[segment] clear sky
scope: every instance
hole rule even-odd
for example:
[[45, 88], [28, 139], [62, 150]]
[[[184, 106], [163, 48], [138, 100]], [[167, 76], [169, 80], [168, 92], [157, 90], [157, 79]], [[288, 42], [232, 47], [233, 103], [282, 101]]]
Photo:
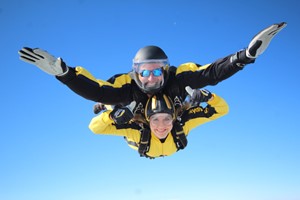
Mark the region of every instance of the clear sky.
[[[300, 170], [299, 85], [300, 3], [296, 0], [259, 1], [255, 0], [204, 1], [198, 0], [121, 0], [117, 1], [87, 0], [66, 1], [1, 0], [0, 9], [1, 103], [0, 149], [0, 200], [100, 200], [104, 199], [121, 200], [300, 200]], [[207, 88], [225, 98], [231, 108], [229, 114], [215, 121], [203, 125], [193, 130], [188, 137], [189, 143], [186, 149], [168, 157], [151, 160], [139, 157], [138, 153], [129, 148], [122, 137], [95, 135], [88, 129], [88, 124], [94, 115], [92, 110], [94, 103], [78, 96], [54, 78], [34, 66], [19, 60], [17, 52], [24, 46], [43, 48], [54, 55], [62, 57], [69, 66], [83, 66], [99, 79], [106, 79], [115, 74], [130, 71], [132, 59], [139, 48], [151, 44], [161, 46], [169, 57], [171, 64], [176, 66], [189, 61], [206, 64], [246, 47], [254, 35], [267, 26], [286, 20], [288, 26], [276, 36], [265, 53], [258, 58], [255, 64], [249, 65], [243, 70], [229, 79]]]

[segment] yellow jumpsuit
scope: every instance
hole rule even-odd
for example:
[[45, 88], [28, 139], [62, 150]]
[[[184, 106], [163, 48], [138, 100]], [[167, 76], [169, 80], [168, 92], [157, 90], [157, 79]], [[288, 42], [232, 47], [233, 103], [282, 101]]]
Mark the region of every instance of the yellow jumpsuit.
[[[209, 104], [204, 108], [201, 106], [191, 108], [182, 114], [182, 120], [183, 128], [185, 135], [188, 135], [191, 130], [196, 127], [207, 122], [214, 120], [228, 113], [229, 109], [228, 105], [225, 100], [213, 93], [214, 98], [206, 103]], [[89, 127], [92, 132], [96, 134], [103, 134], [121, 136], [125, 136], [128, 141], [134, 142], [138, 144], [141, 136], [140, 131], [141, 127], [135, 123], [124, 124], [120, 125], [114, 124], [113, 120], [109, 116], [111, 110], [106, 110], [108, 111], [102, 113], [91, 120]], [[175, 144], [171, 133], [169, 133], [167, 137], [163, 142], [159, 139], [151, 132], [150, 148], [147, 154], [148, 156], [152, 157], [169, 156], [173, 154], [178, 150]]]

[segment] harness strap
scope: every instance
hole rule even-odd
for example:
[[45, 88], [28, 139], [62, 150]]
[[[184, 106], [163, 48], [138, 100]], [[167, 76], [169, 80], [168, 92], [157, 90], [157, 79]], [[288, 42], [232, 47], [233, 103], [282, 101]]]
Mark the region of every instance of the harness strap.
[[146, 154], [149, 150], [150, 148], [151, 132], [149, 128], [144, 128], [142, 129], [141, 130], [141, 136], [138, 148], [138, 151], [141, 157], [144, 157], [153, 158], [151, 157]]
[[173, 135], [173, 137], [175, 145], [176, 143], [177, 151], [185, 148], [186, 147], [188, 142], [186, 136], [184, 132], [181, 124], [177, 121], [173, 124], [173, 129], [171, 131], [172, 137]]

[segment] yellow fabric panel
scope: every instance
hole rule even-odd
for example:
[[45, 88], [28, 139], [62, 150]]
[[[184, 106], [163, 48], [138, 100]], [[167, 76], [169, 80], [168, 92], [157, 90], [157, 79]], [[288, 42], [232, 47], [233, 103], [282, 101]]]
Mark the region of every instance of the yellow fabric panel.
[[[209, 122], [225, 115], [229, 112], [229, 107], [227, 103], [224, 99], [219, 96], [218, 96], [215, 94], [213, 94], [213, 99], [207, 102], [210, 105], [215, 108], [215, 109], [217, 113], [213, 115], [209, 118], [201, 117], [192, 119], [186, 122], [183, 128], [184, 131], [186, 135], [194, 128], [199, 126], [205, 123]], [[200, 108], [196, 107], [198, 108], [192, 109], [188, 112], [203, 112], [199, 110]]]
[[179, 65], [176, 71], [176, 75], [177, 75], [184, 72], [188, 71], [192, 71], [192, 72], [201, 70], [205, 69], [211, 65], [209, 64], [207, 64], [199, 67], [194, 63], [191, 62], [182, 64], [180, 66]]
[[126, 84], [131, 84], [132, 79], [131, 78], [129, 74], [124, 74], [120, 76], [115, 79], [114, 84], [113, 83], [114, 88], [118, 88], [121, 87]]
[[162, 142], [151, 132], [150, 148], [147, 154], [148, 155], [152, 157], [157, 157], [162, 155], [165, 156], [169, 156], [177, 152], [177, 148], [174, 142], [174, 140], [171, 133], [169, 133], [164, 143], [160, 143]]
[[101, 86], [105, 85], [106, 86], [111, 86], [115, 88], [119, 88], [126, 84], [130, 84], [132, 79], [131, 78], [129, 74], [124, 74], [116, 78], [114, 83], [112, 84], [108, 82], [103, 80], [97, 79], [88, 71], [82, 67], [78, 66], [74, 69], [76, 69], [76, 75], [82, 75], [93, 81], [98, 83], [100, 87]]
[[92, 74], [82, 67], [81, 66], [77, 66], [75, 69], [77, 77], [78, 75], [82, 75], [94, 81], [98, 81], [97, 80]]

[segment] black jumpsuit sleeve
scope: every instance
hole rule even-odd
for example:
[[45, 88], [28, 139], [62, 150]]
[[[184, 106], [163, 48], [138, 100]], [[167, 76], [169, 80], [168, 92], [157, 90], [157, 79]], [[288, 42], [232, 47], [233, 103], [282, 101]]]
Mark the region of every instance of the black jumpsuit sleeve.
[[79, 95], [89, 100], [104, 103], [102, 104], [114, 105], [125, 102], [132, 102], [132, 89], [130, 83], [125, 83], [119, 87], [114, 87], [113, 84], [109, 83], [101, 85], [95, 80], [88, 77], [82, 74], [76, 74], [76, 69], [69, 66], [69, 71], [66, 75], [62, 76], [56, 76], [56, 78], [68, 87], [74, 92]]
[[202, 66], [195, 64], [197, 69], [191, 69], [191, 67], [186, 64], [178, 67], [177, 73], [176, 75], [178, 80], [185, 86], [189, 86], [193, 88], [201, 88], [205, 87], [209, 85], [215, 85], [224, 80], [230, 77], [239, 71], [244, 68], [238, 66], [230, 61], [230, 57], [233, 55], [229, 55], [229, 56], [219, 59], [212, 63], [207, 65]]

